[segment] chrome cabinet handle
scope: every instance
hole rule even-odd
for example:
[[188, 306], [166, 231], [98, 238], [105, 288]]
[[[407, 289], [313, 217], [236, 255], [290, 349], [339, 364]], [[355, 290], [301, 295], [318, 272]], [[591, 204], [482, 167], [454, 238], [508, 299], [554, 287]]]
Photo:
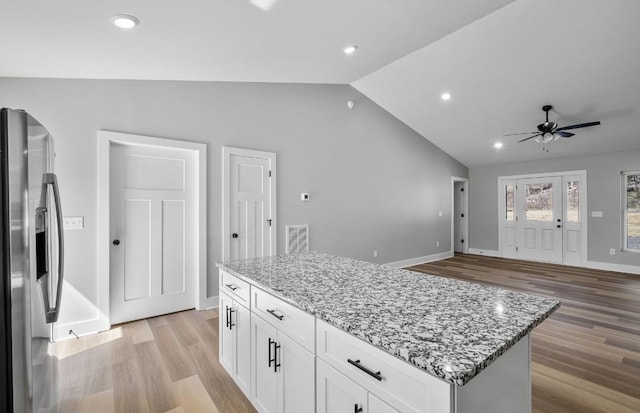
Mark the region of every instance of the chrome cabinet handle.
[[284, 316], [282, 315], [276, 314], [276, 310], [271, 309], [267, 309], [267, 312], [273, 316], [280, 320], [283, 320]]
[[354, 413], [362, 413], [363, 411], [363, 410], [362, 406], [359, 406], [356, 402], [354, 405]]
[[374, 372], [371, 370], [365, 367], [360, 364], [360, 360], [356, 360], [348, 359], [348, 363], [356, 367], [362, 371], [373, 377], [379, 381], [383, 381], [383, 378], [380, 371], [376, 372]]
[[232, 284], [226, 284], [225, 286], [231, 290], [232, 291], [236, 291], [239, 287]]

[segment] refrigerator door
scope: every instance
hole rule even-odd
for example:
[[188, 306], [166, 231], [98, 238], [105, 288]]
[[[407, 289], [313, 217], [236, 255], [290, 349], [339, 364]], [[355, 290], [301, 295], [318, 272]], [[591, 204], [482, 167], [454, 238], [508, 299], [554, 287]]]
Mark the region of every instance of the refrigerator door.
[[53, 323], [57, 320], [62, 282], [63, 248], [62, 218], [56, 177], [53, 173], [53, 141], [48, 131], [33, 117], [27, 114], [28, 132], [29, 219], [31, 223], [30, 240], [30, 259], [31, 323], [32, 327], [31, 342], [32, 370], [32, 394], [33, 412], [50, 412], [57, 411], [58, 401], [58, 389], [57, 360], [52, 349]]
[[[36, 278], [36, 250], [35, 221], [36, 209], [40, 205], [42, 178], [52, 172], [49, 150], [50, 137], [46, 129], [24, 111], [2, 109], [0, 130], [2, 146], [0, 152], [2, 175], [0, 187], [2, 216], [0, 222], [3, 236], [2, 249], [2, 286], [1, 291], [5, 298], [1, 317], [5, 322], [7, 336], [2, 354], [4, 361], [4, 371], [0, 371], [0, 381], [3, 386], [0, 390], [5, 396], [0, 398], [0, 411], [27, 413], [38, 412], [56, 412], [58, 408], [57, 360], [50, 344], [52, 325], [46, 323], [43, 301]], [[57, 252], [57, 242], [46, 240], [47, 244]]]
[[6, 395], [7, 411], [22, 412], [32, 412], [31, 392], [32, 361], [31, 352], [31, 309], [28, 203], [27, 123], [25, 113], [3, 109], [1, 113], [2, 119], [2, 175], [3, 209], [2, 228], [6, 243], [3, 247], [3, 293], [8, 299], [5, 308], [5, 317], [8, 321], [7, 353], [2, 355], [6, 357]]

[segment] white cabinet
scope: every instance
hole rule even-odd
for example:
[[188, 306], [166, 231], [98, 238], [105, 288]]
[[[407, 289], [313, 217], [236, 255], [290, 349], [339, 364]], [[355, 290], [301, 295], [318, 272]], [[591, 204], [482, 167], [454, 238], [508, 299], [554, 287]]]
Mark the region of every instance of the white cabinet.
[[360, 413], [399, 413], [398, 410], [394, 409], [364, 388], [318, 358], [317, 363], [317, 413], [349, 412]]
[[287, 413], [314, 412], [315, 388], [315, 358], [313, 354], [272, 325], [254, 313], [251, 318], [252, 401], [257, 410], [263, 413]]
[[219, 303], [220, 321], [219, 332], [219, 356], [220, 362], [225, 368], [246, 396], [250, 397], [251, 370], [250, 365], [250, 313], [248, 309], [242, 305], [235, 299], [221, 291]]

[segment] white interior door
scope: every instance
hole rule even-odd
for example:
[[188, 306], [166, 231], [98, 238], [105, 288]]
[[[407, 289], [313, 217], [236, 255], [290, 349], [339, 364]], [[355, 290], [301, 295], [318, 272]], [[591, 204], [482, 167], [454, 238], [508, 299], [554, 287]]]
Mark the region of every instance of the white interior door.
[[113, 144], [111, 148], [110, 163], [110, 231], [112, 243], [110, 257], [110, 316], [112, 324], [193, 308], [195, 304], [195, 292], [197, 249], [196, 241], [198, 212], [197, 205], [197, 171], [195, 155], [189, 151], [160, 147]]
[[557, 177], [548, 177], [521, 179], [517, 181], [516, 200], [516, 210], [519, 211], [516, 216], [517, 251], [516, 258], [558, 263], [563, 263], [563, 239], [562, 220], [563, 202], [562, 179]]
[[225, 181], [223, 231], [223, 255], [225, 260], [247, 259], [255, 257], [270, 256], [276, 254], [275, 184], [275, 154], [232, 148], [223, 148], [223, 158]]

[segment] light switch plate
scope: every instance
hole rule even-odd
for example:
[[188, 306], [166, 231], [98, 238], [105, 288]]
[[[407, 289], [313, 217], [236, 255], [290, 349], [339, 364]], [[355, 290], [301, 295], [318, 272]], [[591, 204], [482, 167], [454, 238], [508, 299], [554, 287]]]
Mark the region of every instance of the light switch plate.
[[603, 211], [591, 211], [591, 215], [592, 217], [596, 217], [600, 218], [603, 217]]
[[80, 216], [81, 217], [63, 217], [63, 228], [66, 230], [79, 229], [83, 229], [84, 227], [84, 217]]

